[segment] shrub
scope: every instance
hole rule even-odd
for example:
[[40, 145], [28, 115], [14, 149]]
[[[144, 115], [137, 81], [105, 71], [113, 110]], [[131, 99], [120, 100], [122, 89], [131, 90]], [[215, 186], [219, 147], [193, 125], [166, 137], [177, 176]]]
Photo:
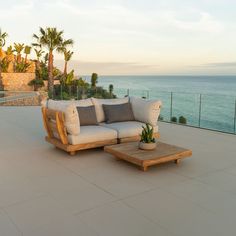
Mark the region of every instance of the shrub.
[[187, 124], [187, 120], [184, 116], [180, 116], [179, 119], [179, 123], [182, 124]]
[[31, 80], [28, 84], [30, 86], [34, 86], [34, 91], [36, 91], [40, 88], [44, 86], [44, 81], [41, 79], [35, 79]]
[[41, 62], [40, 64], [40, 68], [38, 72], [38, 77], [44, 80], [48, 80], [48, 68], [46, 64], [47, 63]]
[[79, 87], [80, 88], [88, 89], [89, 87], [89, 83], [85, 82], [87, 81], [85, 80], [84, 79], [80, 77], [79, 79], [74, 80], [75, 85]]
[[177, 123], [177, 117], [171, 117], [171, 122], [176, 123]]
[[4, 58], [3, 58], [0, 65], [3, 73], [4, 71], [5, 73], [8, 72], [8, 68], [10, 63], [10, 61], [8, 61], [6, 57]]
[[29, 63], [25, 63], [23, 60], [19, 62], [16, 62], [15, 67], [15, 72], [19, 73], [23, 73], [27, 72], [28, 67], [29, 69], [30, 64]]
[[163, 121], [164, 119], [165, 118], [161, 115], [159, 115], [158, 120], [159, 121]]
[[109, 90], [104, 89], [103, 87], [99, 86], [96, 87], [97, 79], [97, 74], [93, 73], [91, 81], [91, 84], [87, 83], [83, 78], [76, 78], [74, 75], [74, 70], [71, 71], [71, 72], [66, 75], [61, 73], [60, 78], [60, 85], [54, 85], [54, 89], [53, 96], [54, 99], [80, 99], [87, 98], [91, 97], [108, 99], [111, 98], [116, 98], [116, 96], [113, 92], [114, 88], [113, 84], [109, 86]]
[[70, 95], [66, 92], [62, 92], [62, 100], [70, 100], [71, 99]]

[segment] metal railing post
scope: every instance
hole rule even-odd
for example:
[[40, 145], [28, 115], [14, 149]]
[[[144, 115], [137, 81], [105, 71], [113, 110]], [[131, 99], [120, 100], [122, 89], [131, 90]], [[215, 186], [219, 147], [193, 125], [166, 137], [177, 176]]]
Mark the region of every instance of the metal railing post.
[[199, 119], [198, 126], [201, 127], [201, 118], [202, 104], [202, 94], [200, 94], [199, 99]]
[[60, 86], [60, 96], [61, 100], [63, 100], [62, 91], [62, 83]]
[[130, 92], [128, 88], [127, 90], [127, 95], [128, 97]]
[[54, 87], [53, 85], [52, 94], [52, 100], [54, 100], [54, 95], [55, 89], [54, 91]]
[[235, 100], [235, 108], [234, 121], [234, 132], [236, 135], [236, 98]]
[[69, 95], [71, 99], [71, 85], [69, 85]]
[[77, 100], [79, 100], [79, 87], [77, 85], [76, 89], [77, 95]]
[[170, 122], [172, 118], [172, 116], [173, 102], [173, 92], [171, 92], [171, 96], [170, 107]]

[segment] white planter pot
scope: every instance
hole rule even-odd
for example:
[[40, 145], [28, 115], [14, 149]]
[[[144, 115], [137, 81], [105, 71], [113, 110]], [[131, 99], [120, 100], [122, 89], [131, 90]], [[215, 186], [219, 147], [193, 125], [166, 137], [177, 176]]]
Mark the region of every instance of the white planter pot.
[[139, 142], [139, 148], [143, 150], [154, 150], [156, 148], [157, 144], [155, 143], [147, 143]]

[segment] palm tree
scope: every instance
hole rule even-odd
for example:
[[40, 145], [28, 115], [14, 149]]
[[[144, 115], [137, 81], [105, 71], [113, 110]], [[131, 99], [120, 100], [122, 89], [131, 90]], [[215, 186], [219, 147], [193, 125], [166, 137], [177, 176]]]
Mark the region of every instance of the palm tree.
[[27, 61], [28, 56], [31, 52], [32, 47], [27, 45], [26, 45], [24, 49], [25, 57], [25, 64]]
[[110, 97], [111, 97], [114, 90], [114, 88], [113, 84], [111, 84], [109, 85], [109, 89]]
[[34, 49], [37, 59], [35, 61], [36, 66], [36, 70], [39, 71], [40, 69], [40, 59], [42, 56], [44, 52], [40, 47], [39, 51], [38, 49]]
[[34, 49], [37, 59], [37, 61], [40, 61], [40, 59], [42, 56], [44, 52], [42, 49], [36, 50], [38, 49]]
[[47, 52], [44, 57], [44, 62], [45, 64], [48, 63], [49, 58], [49, 54]]
[[11, 46], [7, 47], [7, 48], [6, 52], [5, 52], [7, 56], [9, 56], [13, 55], [14, 50], [12, 46]]
[[91, 77], [91, 86], [92, 88], [96, 88], [96, 85], [98, 81], [98, 75], [95, 73], [93, 73]]
[[70, 61], [74, 52], [73, 52], [69, 50], [69, 51], [65, 49], [64, 52], [64, 62], [65, 60], [64, 69], [64, 75], [68, 74], [67, 73], [67, 67], [68, 61]]
[[53, 57], [54, 50], [57, 50], [58, 52], [62, 52], [62, 48], [73, 45], [73, 41], [72, 39], [66, 40], [63, 39], [63, 31], [58, 31], [57, 28], [52, 28], [48, 27], [44, 30], [41, 26], [40, 29], [40, 34], [38, 35], [34, 34], [33, 37], [36, 41], [36, 43], [31, 44], [34, 46], [38, 46], [42, 45], [48, 49], [48, 89], [52, 94], [53, 90], [54, 82], [53, 71], [53, 67], [54, 55]]
[[5, 32], [2, 32], [1, 28], [0, 31], [0, 90], [4, 90], [4, 88], [2, 78], [2, 48], [5, 46], [6, 42], [6, 37], [9, 35]]
[[24, 48], [24, 44], [22, 43], [23, 44], [19, 43], [14, 43], [14, 50], [17, 54], [17, 60], [16, 58], [17, 63], [20, 63], [21, 61], [21, 53]]
[[6, 59], [9, 64], [8, 69], [9, 71], [13, 71], [14, 69], [14, 63], [15, 59], [14, 50], [12, 46], [8, 46], [6, 52], [5, 50], [6, 58]]

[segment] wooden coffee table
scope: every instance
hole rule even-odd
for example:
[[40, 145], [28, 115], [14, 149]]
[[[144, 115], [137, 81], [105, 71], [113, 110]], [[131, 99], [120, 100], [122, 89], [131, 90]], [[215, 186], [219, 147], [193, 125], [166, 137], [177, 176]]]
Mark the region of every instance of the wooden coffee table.
[[177, 164], [179, 163], [181, 159], [192, 156], [192, 152], [191, 150], [176, 146], [164, 143], [158, 142], [155, 150], [149, 151], [142, 150], [138, 148], [138, 142], [129, 142], [131, 143], [126, 143], [108, 146], [104, 146], [104, 151], [113, 155], [117, 158], [120, 159], [124, 160], [137, 165], [140, 166], [143, 171], [147, 171], [148, 167], [154, 165], [167, 162], [173, 161]]

